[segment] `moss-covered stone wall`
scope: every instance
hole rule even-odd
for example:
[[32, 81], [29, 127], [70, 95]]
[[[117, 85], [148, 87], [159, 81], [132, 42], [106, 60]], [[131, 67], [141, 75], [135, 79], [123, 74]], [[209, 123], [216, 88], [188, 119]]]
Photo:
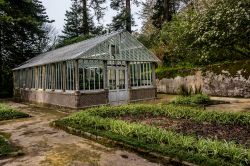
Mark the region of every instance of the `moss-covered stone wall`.
[[157, 88], [158, 92], [168, 93], [173, 94], [178, 94], [180, 87], [184, 85], [187, 89], [191, 89], [194, 91], [200, 88], [204, 93], [215, 96], [241, 97], [250, 97], [250, 60], [246, 61], [231, 62], [220, 64], [216, 64], [208, 66], [201, 68], [177, 70], [175, 68], [172, 72], [169, 68], [165, 73], [161, 69], [161, 73], [157, 72]]

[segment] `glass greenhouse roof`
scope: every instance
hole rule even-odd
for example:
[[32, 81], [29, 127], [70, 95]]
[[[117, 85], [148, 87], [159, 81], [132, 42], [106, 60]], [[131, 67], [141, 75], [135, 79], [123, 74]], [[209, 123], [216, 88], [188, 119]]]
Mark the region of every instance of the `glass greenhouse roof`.
[[90, 59], [107, 60], [132, 61], [155, 62], [159, 62], [160, 60], [138, 41], [129, 33], [125, 31], [118, 31], [113, 33], [107, 34], [93, 38], [80, 42], [50, 51], [37, 56], [27, 61], [18, 67], [13, 70], [16, 70], [26, 68], [43, 65], [53, 63], [70, 60], [79, 59], [85, 59], [92, 60]]

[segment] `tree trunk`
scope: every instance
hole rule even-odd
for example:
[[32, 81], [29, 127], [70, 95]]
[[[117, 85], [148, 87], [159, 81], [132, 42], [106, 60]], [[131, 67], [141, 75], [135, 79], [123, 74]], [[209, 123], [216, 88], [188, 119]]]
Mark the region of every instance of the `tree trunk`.
[[170, 0], [164, 0], [163, 5], [164, 10], [163, 13], [163, 22], [167, 21], [167, 22], [171, 21], [170, 5]]
[[132, 24], [131, 15], [131, 9], [130, 0], [126, 0], [126, 29], [130, 34], [132, 32], [131, 28]]
[[83, 7], [82, 5], [83, 11], [82, 15], [83, 13], [83, 25], [82, 26], [84, 35], [88, 35], [89, 33], [88, 17], [87, 8], [87, 0], [82, 0], [82, 3]]

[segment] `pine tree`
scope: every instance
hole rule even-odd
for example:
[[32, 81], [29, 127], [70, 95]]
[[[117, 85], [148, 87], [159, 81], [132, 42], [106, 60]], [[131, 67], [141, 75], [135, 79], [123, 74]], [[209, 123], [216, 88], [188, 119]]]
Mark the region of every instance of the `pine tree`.
[[44, 28], [44, 24], [51, 23], [47, 15], [44, 7], [39, 0], [26, 1], [28, 0], [1, 0], [0, 3], [0, 98], [4, 94], [10, 96], [12, 93], [12, 73], [11, 69], [40, 53], [41, 53], [45, 46], [40, 43], [47, 37], [47, 32]]
[[112, 30], [116, 31], [121, 29], [125, 29], [129, 32], [131, 33], [132, 31], [132, 26], [135, 25], [131, 12], [131, 2], [133, 2], [137, 5], [140, 3], [136, 0], [130, 1], [132, 0], [112, 0], [110, 6], [112, 9], [118, 11], [118, 13], [117, 15], [113, 17], [112, 22], [109, 26]]
[[65, 34], [61, 37], [67, 40], [73, 38], [81, 36], [87, 36], [93, 34], [99, 33], [101, 28], [99, 27], [95, 27], [93, 20], [93, 18], [90, 14], [89, 8], [90, 10], [90, 8], [94, 9], [96, 18], [98, 20], [103, 17], [103, 11], [105, 8], [101, 5], [104, 4], [106, 0], [90, 0], [88, 5], [88, 0], [72, 0], [72, 5], [70, 9], [71, 10], [66, 11], [66, 20], [65, 18], [66, 24], [65, 22], [63, 33]]

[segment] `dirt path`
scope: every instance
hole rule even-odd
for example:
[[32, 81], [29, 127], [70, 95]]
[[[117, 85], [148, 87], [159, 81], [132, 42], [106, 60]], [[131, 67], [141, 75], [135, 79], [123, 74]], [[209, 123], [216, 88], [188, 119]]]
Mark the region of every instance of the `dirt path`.
[[211, 97], [212, 100], [217, 100], [229, 102], [228, 104], [222, 104], [214, 105], [207, 107], [207, 110], [217, 110], [233, 112], [250, 112], [250, 98], [236, 98], [220, 97]]
[[[48, 108], [43, 108], [22, 104], [12, 102], [8, 102], [8, 104], [18, 109], [31, 115], [31, 118], [7, 121], [0, 123], [0, 132], [11, 133], [11, 141], [15, 144], [22, 147], [25, 154], [19, 157], [11, 158], [0, 160], [0, 165], [23, 166], [31, 165], [32, 166], [40, 165], [45, 166], [65, 166], [69, 165], [80, 166], [156, 166], [160, 164], [150, 162], [136, 154], [123, 150], [113, 148], [109, 148], [89, 140], [69, 134], [63, 131], [55, 129], [49, 126], [49, 123], [54, 120], [67, 115], [65, 112], [71, 110], [64, 110]], [[58, 112], [63, 110], [64, 112]]]

